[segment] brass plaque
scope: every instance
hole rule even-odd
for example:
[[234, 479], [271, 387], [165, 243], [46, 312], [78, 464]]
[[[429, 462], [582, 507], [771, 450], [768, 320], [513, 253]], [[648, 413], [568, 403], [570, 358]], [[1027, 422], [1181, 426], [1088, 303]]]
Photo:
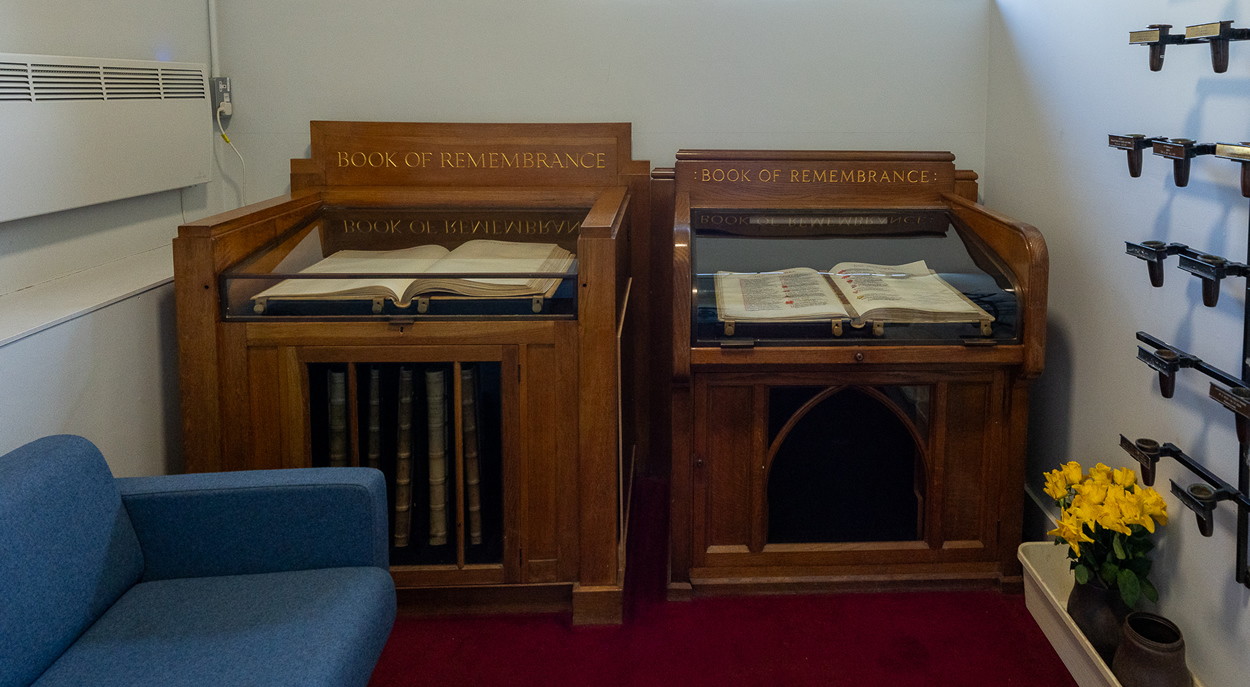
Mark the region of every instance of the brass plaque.
[[1176, 371], [1179, 367], [1177, 363], [1166, 361], [1155, 354], [1139, 346], [1137, 358], [1158, 372], [1168, 374]]
[[1238, 160], [1250, 161], [1250, 145], [1244, 144], [1233, 144], [1217, 143], [1215, 154], [1217, 157]]
[[1237, 396], [1230, 390], [1212, 383], [1209, 392], [1210, 398], [1215, 400], [1228, 409], [1240, 416], [1250, 418], [1250, 398], [1245, 398]]
[[1109, 135], [1109, 146], [1131, 151], [1137, 149], [1137, 145], [1144, 137], [1144, 135], [1129, 134], [1131, 135]]
[[1221, 30], [1221, 26], [1225, 23], [1232, 23], [1230, 22], [1214, 22], [1206, 24], [1187, 26], [1185, 32], [1186, 39], [1209, 38], [1219, 37]]
[[1218, 266], [1199, 260], [1190, 257], [1186, 255], [1180, 255], [1179, 267], [1183, 270], [1200, 277], [1207, 279], [1220, 279], [1224, 277], [1223, 272], [1223, 265]]
[[1131, 31], [1129, 40], [1130, 44], [1145, 44], [1158, 42], [1160, 39], [1160, 32], [1157, 28], [1151, 30]]
[[1175, 159], [1186, 159], [1188, 156], [1186, 146], [1173, 143], [1155, 141], [1153, 145], [1153, 154]]
[[1148, 469], [1156, 462], [1139, 449], [1134, 442], [1127, 439], [1124, 435], [1120, 435], [1120, 447], [1124, 450], [1134, 459], [1144, 467]]

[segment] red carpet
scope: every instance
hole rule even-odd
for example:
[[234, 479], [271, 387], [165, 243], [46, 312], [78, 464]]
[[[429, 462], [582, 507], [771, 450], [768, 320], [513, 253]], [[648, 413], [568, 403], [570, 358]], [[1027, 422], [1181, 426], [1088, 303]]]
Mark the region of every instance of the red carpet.
[[1024, 597], [985, 592], [846, 594], [698, 599], [684, 604], [664, 601], [667, 502], [664, 484], [642, 480], [636, 492], [627, 592], [626, 622], [618, 628], [573, 628], [567, 615], [398, 619], [370, 683], [372, 687], [431, 684], [440, 687], [485, 686], [740, 685], [744, 686], [833, 685], [860, 686], [1061, 687], [1075, 684], [1024, 606]]

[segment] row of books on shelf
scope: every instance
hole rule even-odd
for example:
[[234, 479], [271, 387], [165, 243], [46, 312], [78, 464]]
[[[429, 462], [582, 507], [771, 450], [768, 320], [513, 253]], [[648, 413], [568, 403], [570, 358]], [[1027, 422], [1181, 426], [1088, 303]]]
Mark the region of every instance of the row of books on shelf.
[[[415, 386], [423, 381], [412, 367], [401, 366], [398, 371], [393, 464], [393, 523], [391, 536], [393, 548], [406, 548], [412, 543], [413, 505], [422, 499], [414, 493], [413, 476], [419, 473], [414, 458], [416, 444], [424, 435], [428, 470], [429, 546], [442, 546], [448, 544], [448, 523], [455, 520], [450, 514], [449, 490], [455, 474], [455, 451], [453, 394], [448, 393], [448, 370], [437, 368], [424, 370], [424, 409]], [[475, 370], [468, 366], [461, 368], [461, 436], [468, 545], [482, 544], [481, 474]], [[329, 466], [344, 467], [350, 465], [347, 372], [330, 368], [327, 381]], [[391, 472], [383, 457], [384, 429], [382, 394], [382, 370], [375, 366], [368, 368], [366, 418], [361, 433], [361, 465]], [[412, 420], [424, 410], [424, 433], [415, 427]]]

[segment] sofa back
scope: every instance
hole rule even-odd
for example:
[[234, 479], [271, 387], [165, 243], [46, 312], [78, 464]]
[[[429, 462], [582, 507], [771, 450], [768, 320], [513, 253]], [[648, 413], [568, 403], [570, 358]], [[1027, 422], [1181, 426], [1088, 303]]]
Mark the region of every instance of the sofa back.
[[37, 678], [142, 575], [143, 563], [139, 545], [111, 473], [100, 451], [84, 438], [62, 434], [37, 440], [0, 457], [0, 683], [0, 687], [25, 686]]

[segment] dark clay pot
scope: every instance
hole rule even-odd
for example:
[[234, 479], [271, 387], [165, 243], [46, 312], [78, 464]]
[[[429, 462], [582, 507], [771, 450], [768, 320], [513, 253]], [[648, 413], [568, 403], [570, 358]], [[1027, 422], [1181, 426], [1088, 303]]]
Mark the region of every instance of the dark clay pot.
[[1106, 663], [1110, 665], [1123, 636], [1123, 627], [1125, 619], [1131, 610], [1123, 602], [1117, 590], [1107, 588], [1096, 582], [1076, 584], [1068, 597], [1067, 610], [1077, 626]]
[[1128, 615], [1123, 626], [1124, 638], [1113, 660], [1112, 671], [1123, 687], [1192, 687], [1192, 677], [1186, 665], [1184, 641], [1179, 628], [1166, 618], [1147, 612], [1135, 612]]

